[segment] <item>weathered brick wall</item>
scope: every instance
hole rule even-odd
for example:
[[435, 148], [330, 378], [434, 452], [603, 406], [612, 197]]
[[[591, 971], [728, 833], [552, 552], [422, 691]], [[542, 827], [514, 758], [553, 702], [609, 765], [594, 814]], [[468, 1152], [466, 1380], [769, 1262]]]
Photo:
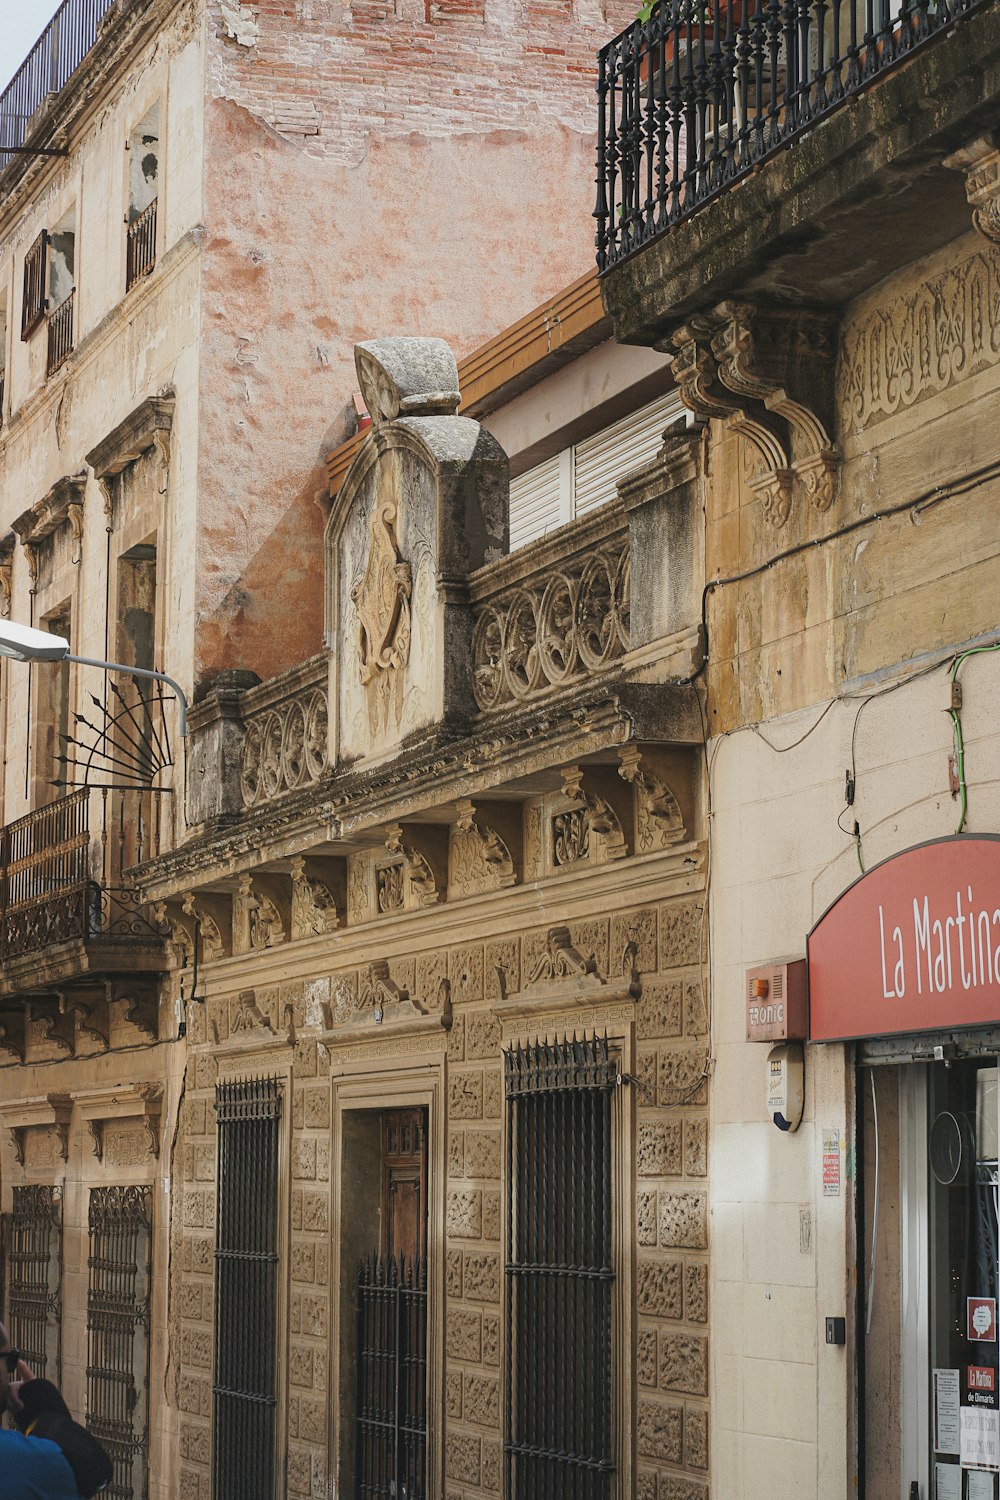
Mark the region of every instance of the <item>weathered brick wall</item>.
[[199, 667], [240, 666], [269, 676], [319, 649], [322, 629], [321, 533], [324, 453], [353, 430], [354, 342], [388, 334], [439, 334], [462, 355], [584, 273], [593, 263], [596, 52], [629, 17], [632, 6], [520, 4], [507, 0], [453, 4], [430, 0], [359, 0], [346, 8], [319, 0], [223, 6], [214, 0], [209, 9], [199, 522]]

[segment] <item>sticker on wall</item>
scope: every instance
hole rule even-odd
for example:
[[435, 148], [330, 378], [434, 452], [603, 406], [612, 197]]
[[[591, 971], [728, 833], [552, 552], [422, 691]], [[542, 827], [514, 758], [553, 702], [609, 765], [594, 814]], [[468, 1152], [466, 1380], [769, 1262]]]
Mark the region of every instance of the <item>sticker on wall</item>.
[[841, 1186], [841, 1166], [840, 1133], [837, 1129], [831, 1130], [823, 1129], [822, 1134], [822, 1169], [823, 1197], [840, 1196]]
[[962, 1465], [997, 1471], [1000, 1467], [1000, 1411], [966, 1406], [961, 1408], [960, 1461]]
[[997, 1342], [996, 1321], [996, 1299], [969, 1297], [967, 1301], [967, 1337], [968, 1341], [989, 1342]]

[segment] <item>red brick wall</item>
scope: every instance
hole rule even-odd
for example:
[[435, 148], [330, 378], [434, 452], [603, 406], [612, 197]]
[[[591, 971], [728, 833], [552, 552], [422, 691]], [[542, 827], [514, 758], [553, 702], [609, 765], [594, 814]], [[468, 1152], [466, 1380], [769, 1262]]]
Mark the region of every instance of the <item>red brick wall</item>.
[[240, 12], [259, 29], [251, 47], [229, 37], [220, 2], [209, 4], [201, 448], [199, 460], [199, 556], [197, 670], [202, 677], [224, 666], [243, 666], [267, 677], [320, 648], [322, 631], [323, 454], [352, 430], [353, 344], [360, 338], [404, 333], [441, 335], [462, 355], [586, 271], [592, 259], [596, 50], [629, 19], [631, 7], [504, 0], [377, 0], [262, 0]]

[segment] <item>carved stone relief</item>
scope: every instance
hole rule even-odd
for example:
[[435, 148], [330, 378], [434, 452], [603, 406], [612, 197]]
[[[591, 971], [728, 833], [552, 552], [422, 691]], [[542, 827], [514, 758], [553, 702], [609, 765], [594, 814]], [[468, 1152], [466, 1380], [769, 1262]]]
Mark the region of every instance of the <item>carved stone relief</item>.
[[391, 714], [396, 728], [401, 721], [405, 669], [410, 653], [410, 601], [413, 585], [411, 565], [399, 553], [395, 528], [397, 517], [396, 490], [393, 455], [386, 453], [379, 454], [377, 489], [369, 526], [368, 549], [363, 573], [350, 590], [356, 613], [357, 645], [360, 680], [366, 691], [370, 726], [373, 734], [386, 729]]
[[544, 689], [560, 687], [581, 676], [597, 672], [630, 649], [630, 574], [628, 541], [567, 562], [553, 573], [550, 563], [534, 578], [481, 604], [476, 610], [473, 637], [474, 689], [478, 707], [485, 712], [507, 703], [521, 701]]
[[591, 787], [585, 786], [585, 773], [580, 767], [574, 766], [562, 770], [564, 807], [554, 813], [551, 823], [551, 852], [553, 865], [558, 869], [579, 863], [601, 864], [624, 857], [627, 852], [625, 837], [618, 815], [609, 800]]
[[962, 261], [950, 263], [916, 288], [889, 300], [883, 297], [868, 304], [844, 329], [838, 373], [839, 394], [852, 422], [859, 428], [920, 402], [960, 380], [994, 364], [1000, 354], [1000, 249], [985, 245], [970, 250]]
[[633, 789], [635, 800], [635, 845], [637, 854], [668, 848], [687, 839], [687, 835], [680, 808], [674, 795], [664, 780], [654, 774], [637, 748], [631, 745], [620, 752], [621, 765], [618, 773]]
[[477, 821], [475, 805], [466, 799], [458, 804], [458, 815], [451, 831], [450, 848], [449, 895], [462, 896], [505, 888], [515, 883], [514, 865], [509, 847], [495, 829]]
[[[447, 871], [438, 872], [433, 865], [441, 863], [431, 848], [417, 849], [399, 824], [389, 824], [386, 830], [385, 848], [388, 858], [377, 858], [374, 865], [374, 892], [372, 906], [378, 915], [430, 907], [438, 903]], [[430, 830], [425, 838], [432, 840], [438, 831]]]
[[252, 876], [243, 876], [233, 897], [233, 950], [235, 954], [245, 953], [276, 946], [285, 940], [285, 931], [281, 916], [273, 901], [265, 893], [255, 890]]
[[973, 223], [978, 232], [990, 242], [1000, 243], [1000, 148], [996, 134], [976, 139], [968, 145], [944, 159], [944, 165], [965, 172], [967, 197], [973, 212]]
[[292, 863], [291, 934], [292, 940], [329, 933], [338, 928], [339, 916], [334, 896], [327, 884], [307, 873], [305, 859], [297, 858]]
[[244, 806], [258, 805], [286, 792], [317, 783], [327, 761], [328, 712], [327, 693], [322, 687], [308, 689], [249, 719], [241, 753], [241, 788]]

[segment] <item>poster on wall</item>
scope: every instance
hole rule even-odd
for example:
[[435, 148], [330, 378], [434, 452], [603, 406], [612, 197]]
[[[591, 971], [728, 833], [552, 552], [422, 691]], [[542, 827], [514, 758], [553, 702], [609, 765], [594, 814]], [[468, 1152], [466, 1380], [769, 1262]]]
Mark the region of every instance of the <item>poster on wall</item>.
[[965, 1500], [995, 1500], [995, 1482], [993, 1473], [978, 1470], [967, 1470], [966, 1475], [966, 1489]]
[[996, 1299], [987, 1297], [967, 1297], [967, 1339], [972, 1342], [996, 1343], [997, 1339], [996, 1318]]
[[959, 1371], [955, 1369], [934, 1369], [933, 1374], [934, 1406], [934, 1448], [937, 1453], [958, 1455], [960, 1449], [960, 1390]]
[[1000, 1411], [976, 1407], [962, 1406], [961, 1410], [960, 1461], [963, 1466], [1000, 1471]]

